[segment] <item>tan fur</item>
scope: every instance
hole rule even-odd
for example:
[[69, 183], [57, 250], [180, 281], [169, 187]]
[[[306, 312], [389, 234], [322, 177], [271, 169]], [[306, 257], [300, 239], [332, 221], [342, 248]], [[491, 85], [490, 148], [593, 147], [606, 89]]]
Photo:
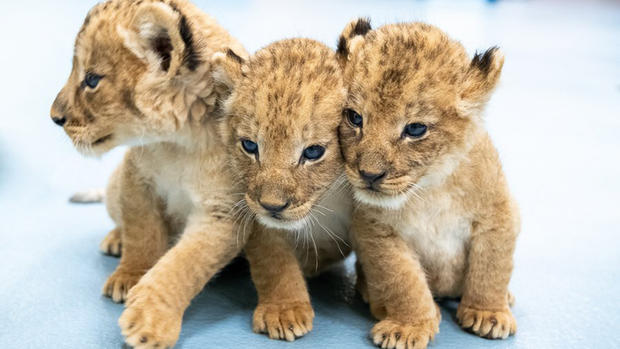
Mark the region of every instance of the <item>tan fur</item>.
[[[372, 313], [381, 321], [371, 330], [373, 341], [384, 348], [424, 348], [439, 330], [440, 314], [432, 297], [461, 297], [456, 317], [462, 327], [483, 337], [504, 338], [516, 331], [516, 322], [510, 311], [508, 287], [513, 264], [512, 257], [520, 226], [518, 209], [509, 192], [497, 153], [482, 125], [482, 112], [500, 76], [504, 58], [496, 48], [470, 59], [459, 43], [451, 40], [437, 28], [421, 23], [387, 25], [373, 31], [363, 19], [350, 23], [341, 36], [339, 50], [349, 94], [347, 107], [363, 116], [363, 124], [358, 128], [345, 117], [340, 129], [346, 171], [360, 205], [354, 212], [352, 229], [355, 247], [363, 272], [361, 289], [369, 299]], [[418, 138], [404, 134], [405, 125], [419, 123], [427, 126], [427, 132]], [[384, 174], [378, 182], [367, 184], [360, 173]]]
[[[119, 322], [127, 343], [136, 348], [172, 347], [178, 338], [183, 311], [212, 275], [236, 255], [243, 245], [233, 232], [233, 222], [230, 213], [236, 191], [227, 169], [228, 152], [220, 131], [217, 101], [228, 92], [214, 85], [210, 60], [214, 52], [233, 46], [240, 55], [247, 55], [242, 47], [212, 19], [184, 0], [112, 0], [96, 6], [89, 14], [76, 40], [73, 69], [67, 83], [52, 106], [52, 118], [66, 117], [64, 128], [79, 151], [87, 155], [100, 155], [119, 145], [132, 145], [121, 164], [111, 177], [106, 196], [107, 210], [117, 226], [102, 243], [102, 249], [112, 254], [122, 254], [119, 266], [106, 282], [103, 292], [117, 302], [126, 300], [126, 309]], [[94, 89], [82, 83], [87, 72], [104, 76]], [[167, 249], [178, 238], [172, 249]]]
[[[293, 340], [311, 330], [314, 316], [303, 276], [317, 273], [334, 262], [343, 259], [350, 251], [348, 235], [351, 206], [351, 198], [342, 169], [342, 160], [337, 133], [345, 96], [340, 69], [333, 51], [322, 44], [308, 39], [281, 40], [262, 49], [247, 61], [239, 60], [232, 52], [217, 55], [220, 66], [215, 75], [219, 81], [232, 87], [233, 91], [224, 108], [229, 116], [228, 137], [233, 159], [233, 172], [246, 191], [244, 199], [237, 204], [239, 220], [256, 218], [252, 235], [245, 249], [251, 268], [252, 277], [258, 291], [259, 303], [254, 314], [253, 330], [257, 332], [267, 333], [271, 338]], [[314, 161], [301, 159], [304, 149], [314, 145], [324, 146], [326, 150], [322, 157]], [[274, 218], [261, 204], [282, 205], [288, 202], [288, 206]], [[241, 140], [249, 140], [258, 144], [258, 155], [250, 154], [243, 149]]]

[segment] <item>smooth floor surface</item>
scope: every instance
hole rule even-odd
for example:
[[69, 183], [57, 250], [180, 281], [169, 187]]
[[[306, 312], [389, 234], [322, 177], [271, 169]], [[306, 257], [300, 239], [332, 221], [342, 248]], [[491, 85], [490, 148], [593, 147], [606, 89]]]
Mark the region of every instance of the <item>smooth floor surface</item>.
[[[371, 16], [375, 24], [420, 19], [441, 26], [472, 52], [499, 44], [507, 56], [503, 80], [487, 111], [487, 126], [501, 154], [511, 186], [521, 206], [523, 222], [511, 287], [518, 300], [513, 310], [519, 327], [517, 335], [501, 342], [480, 339], [459, 329], [454, 320], [456, 304], [444, 302], [441, 331], [430, 348], [620, 348], [620, 208], [620, 162], [620, 3], [600, 1], [473, 1], [445, 2], [423, 1], [198, 1], [199, 6], [213, 15], [252, 51], [282, 37], [307, 36], [332, 45], [348, 20], [358, 15]], [[115, 267], [118, 260], [98, 253], [98, 243], [113, 226], [102, 205], [78, 206], [66, 202], [73, 191], [102, 186], [123, 152], [120, 148], [98, 160], [81, 158], [62, 131], [49, 121], [49, 106], [69, 74], [74, 36], [93, 0], [20, 0], [0, 3], [1, 54], [0, 61], [0, 257], [0, 348], [121, 348], [123, 342], [116, 322], [123, 308], [100, 295], [102, 284]], [[373, 348], [366, 335], [374, 322], [351, 285], [352, 273], [345, 265], [309, 282], [316, 315], [314, 331], [294, 343], [277, 342], [251, 332], [251, 314], [257, 299], [245, 265], [239, 262], [212, 281], [191, 305], [185, 316], [178, 348]]]

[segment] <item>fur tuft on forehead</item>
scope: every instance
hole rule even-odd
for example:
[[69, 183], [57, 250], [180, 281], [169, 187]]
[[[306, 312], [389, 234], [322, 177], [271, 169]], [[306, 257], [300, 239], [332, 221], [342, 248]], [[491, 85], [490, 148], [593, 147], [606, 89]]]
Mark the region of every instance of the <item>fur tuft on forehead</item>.
[[260, 50], [246, 61], [237, 56], [232, 50], [216, 54], [213, 59], [214, 63], [215, 79], [233, 89], [232, 98], [225, 103], [228, 112], [237, 117], [248, 115], [265, 120], [284, 120], [294, 118], [300, 125], [322, 114], [334, 112], [335, 108], [341, 108], [340, 103], [336, 103], [336, 107], [332, 106], [333, 101], [343, 96], [344, 92], [341, 79], [341, 72], [333, 51], [323, 44], [309, 39], [289, 39], [277, 42]]

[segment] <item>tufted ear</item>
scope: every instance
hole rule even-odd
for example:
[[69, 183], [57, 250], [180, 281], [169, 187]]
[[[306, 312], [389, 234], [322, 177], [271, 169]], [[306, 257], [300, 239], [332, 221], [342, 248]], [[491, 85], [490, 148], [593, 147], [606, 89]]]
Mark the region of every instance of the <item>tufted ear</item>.
[[129, 28], [118, 28], [119, 32], [124, 39], [125, 46], [129, 49], [139, 58], [147, 62], [151, 70], [174, 74], [184, 65], [190, 70], [195, 70], [199, 61], [193, 46], [193, 36], [187, 18], [175, 8], [162, 2], [141, 3], [130, 23]]
[[220, 52], [215, 53], [212, 58], [213, 77], [216, 83], [223, 85], [230, 90], [234, 89], [237, 84], [245, 73], [247, 67], [243, 58], [235, 53], [232, 49], [228, 49], [226, 53]]
[[504, 56], [498, 47], [492, 47], [482, 54], [476, 53], [470, 64], [465, 76], [460, 95], [460, 109], [462, 114], [468, 116], [472, 116], [480, 113], [489, 99], [499, 80], [504, 62]]
[[365, 40], [365, 35], [371, 30], [372, 30], [369, 18], [359, 18], [349, 22], [339, 37], [337, 48], [337, 54], [339, 62], [344, 66]]

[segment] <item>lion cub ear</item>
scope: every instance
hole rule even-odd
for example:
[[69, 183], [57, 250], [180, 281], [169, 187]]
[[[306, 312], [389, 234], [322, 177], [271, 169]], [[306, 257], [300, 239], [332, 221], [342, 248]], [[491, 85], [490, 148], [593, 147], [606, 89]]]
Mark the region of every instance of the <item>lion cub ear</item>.
[[240, 80], [246, 73], [247, 67], [245, 59], [235, 53], [232, 49], [228, 49], [226, 52], [217, 52], [212, 56], [213, 77], [216, 82], [230, 90], [233, 90]]
[[337, 49], [337, 56], [339, 61], [342, 66], [345, 66], [358, 49], [364, 43], [366, 34], [372, 30], [369, 18], [359, 18], [348, 23], [339, 38]]
[[129, 28], [118, 28], [119, 32], [124, 39], [124, 45], [139, 58], [147, 62], [151, 71], [160, 71], [166, 73], [174, 73], [183, 65], [186, 51], [186, 44], [185, 37], [189, 37], [191, 45], [191, 33], [186, 18], [170, 6], [162, 2], [141, 3], [130, 22]]
[[472, 116], [480, 113], [489, 99], [499, 80], [504, 62], [504, 56], [498, 47], [492, 47], [481, 54], [476, 53], [470, 64], [465, 76], [461, 91], [459, 105], [461, 112], [464, 116]]

